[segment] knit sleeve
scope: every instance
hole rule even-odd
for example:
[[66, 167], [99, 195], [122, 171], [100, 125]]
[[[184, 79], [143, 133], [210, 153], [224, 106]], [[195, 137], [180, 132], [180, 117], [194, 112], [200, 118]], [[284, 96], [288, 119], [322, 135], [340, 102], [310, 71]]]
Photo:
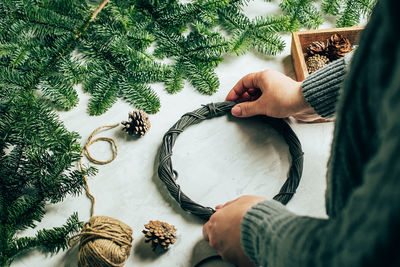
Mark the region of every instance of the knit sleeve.
[[349, 55], [341, 59], [335, 61], [308, 76], [303, 82], [302, 89], [303, 94], [306, 100], [315, 111], [321, 116], [325, 118], [333, 117], [339, 94], [340, 88], [342, 87], [349, 63], [351, 59], [352, 53], [349, 54]]
[[399, 157], [400, 145], [398, 135], [400, 127], [400, 105], [397, 101], [400, 97], [400, 87], [397, 81], [393, 94], [385, 95], [380, 116], [385, 119], [379, 121], [381, 130], [377, 133], [380, 145], [363, 168], [362, 179], [363, 183], [354, 189], [341, 212], [334, 219], [321, 219], [297, 215], [289, 211], [282, 205], [275, 201], [264, 201], [251, 208], [244, 216], [241, 227], [241, 242], [246, 254], [258, 265], [272, 267], [282, 267], [286, 266], [297, 267], [303, 266], [312, 267], [350, 266], [354, 267], [369, 266], [400, 266], [400, 257], [397, 252], [400, 235], [400, 170]]

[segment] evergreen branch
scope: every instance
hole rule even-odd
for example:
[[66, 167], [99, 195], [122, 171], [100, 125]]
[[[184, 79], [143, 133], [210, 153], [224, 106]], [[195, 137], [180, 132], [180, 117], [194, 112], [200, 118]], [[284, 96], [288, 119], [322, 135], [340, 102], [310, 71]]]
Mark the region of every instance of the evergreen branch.
[[156, 113], [160, 107], [160, 103], [158, 98], [151, 88], [147, 86], [141, 84], [125, 82], [122, 79], [119, 83], [119, 87], [121, 88], [121, 97], [129, 103], [133, 105], [139, 109], [146, 110], [150, 113]]
[[371, 13], [376, 3], [376, 0], [324, 0], [321, 5], [322, 9], [324, 13], [337, 16], [337, 27], [348, 27], [356, 25], [359, 23], [361, 16], [369, 16]]
[[85, 169], [81, 171], [71, 170], [73, 165], [80, 157], [81, 150], [77, 134], [68, 132], [55, 114], [50, 111], [31, 91], [22, 89], [10, 91], [6, 89], [0, 88], [0, 182], [0, 222], [2, 226], [0, 232], [0, 246], [1, 250], [0, 261], [1, 266], [9, 265], [18, 253], [36, 247], [43, 247], [46, 251], [55, 252], [66, 247], [66, 241], [69, 235], [79, 230], [80, 224], [74, 214], [63, 227], [57, 227], [51, 230], [40, 230], [35, 237], [28, 237], [16, 238], [16, 231], [32, 227], [44, 217], [46, 202], [56, 203], [64, 199], [67, 194], [76, 194], [82, 191], [84, 184], [83, 174], [94, 174], [94, 169]]
[[53, 104], [54, 104], [58, 107], [63, 109], [68, 110], [75, 106], [78, 102], [78, 96], [75, 90], [73, 89], [72, 84], [68, 84], [62, 77], [49, 77], [49, 80], [42, 80], [38, 86], [38, 88], [42, 91], [44, 96], [51, 100]]
[[171, 94], [177, 93], [178, 92], [182, 90], [184, 85], [184, 74], [181, 66], [177, 63], [178, 64], [175, 64], [173, 69], [170, 73], [170, 75], [167, 79], [165, 83], [167, 92]]
[[372, 11], [375, 6], [377, 2], [377, 0], [357, 0], [357, 1], [359, 4], [361, 11], [364, 16], [370, 16], [372, 12]]
[[280, 4], [281, 9], [288, 15], [291, 17], [290, 23], [290, 27], [291, 27], [293, 31], [297, 30], [304, 26], [308, 28], [317, 28], [322, 22], [322, 17], [318, 10], [313, 6], [314, 0], [283, 0]]
[[[36, 64], [35, 74], [34, 78], [27, 83], [22, 83], [25, 88], [32, 89], [38, 88], [43, 90], [43, 95], [48, 98], [60, 108], [68, 109], [76, 105], [78, 101], [77, 94], [71, 86], [79, 80], [80, 80], [78, 72], [73, 76], [57, 75], [66, 70], [61, 67], [61, 69], [53, 67], [60, 65], [59, 62], [64, 63], [70, 60], [66, 59], [75, 48], [78, 40], [86, 31], [109, 0], [104, 0], [96, 10], [91, 15], [89, 19], [85, 19], [87, 9], [82, 9], [83, 5], [78, 5], [82, 12], [79, 20], [75, 18], [71, 19], [65, 14], [61, 14], [34, 2], [25, 0], [15, 7], [11, 6], [12, 0], [6, 3], [10, 13], [14, 17], [22, 23], [15, 23], [12, 25], [19, 25], [19, 31], [22, 25], [26, 28], [25, 32], [29, 31], [31, 35], [38, 35], [42, 37], [38, 39], [48, 43], [49, 53], [43, 57], [43, 53], [39, 52], [39, 56], [33, 60], [39, 60], [45, 64]], [[19, 66], [29, 59], [27, 49], [14, 50], [14, 54], [10, 56], [9, 66], [14, 67]], [[18, 39], [20, 35], [18, 31], [14, 30], [13, 34], [8, 35]], [[43, 44], [35, 42], [31, 49]], [[52, 29], [61, 29], [67, 32], [56, 32]], [[75, 15], [74, 4], [69, 6]], [[61, 34], [61, 36], [54, 37], [52, 36]], [[23, 22], [27, 20], [29, 25]], [[37, 25], [41, 25], [39, 29]]]
[[220, 20], [227, 30], [231, 31], [232, 37], [231, 42], [233, 43], [232, 47], [232, 51], [238, 55], [242, 55], [251, 49], [255, 49], [259, 52], [274, 55], [283, 50], [285, 44], [276, 33], [279, 31], [290, 31], [291, 28], [288, 17], [282, 16], [275, 17], [271, 16], [261, 18], [259, 17], [252, 21], [249, 20], [246, 16], [242, 14], [238, 8], [235, 7], [226, 9], [219, 12]]
[[[316, 28], [321, 22], [321, 16], [314, 6], [314, 0], [282, 0], [280, 5], [286, 16], [264, 16], [250, 20], [243, 12], [242, 8], [250, 0], [197, 0], [187, 3], [182, 3], [177, 0], [136, 0], [132, 1], [118, 0], [103, 0], [100, 5], [92, 10], [84, 0], [66, 1], [4, 0], [0, 4], [0, 85], [12, 90], [22, 87], [27, 90], [40, 90], [44, 99], [51, 101], [56, 108], [70, 109], [79, 102], [73, 84], [84, 82], [84, 89], [93, 95], [89, 108], [92, 114], [101, 114], [113, 105], [118, 97], [147, 108], [149, 112], [157, 112], [160, 105], [159, 100], [146, 84], [154, 82], [164, 82], [168, 92], [176, 92], [180, 90], [186, 77], [192, 84], [203, 87], [198, 91], [210, 93], [217, 89], [209, 87], [219, 85], [212, 70], [223, 60], [223, 55], [233, 52], [239, 55], [251, 50], [273, 55], [283, 50], [284, 44], [277, 33], [293, 31], [301, 27]], [[338, 24], [354, 24], [361, 14], [367, 14], [375, 0], [353, 0], [353, 5], [347, 0], [344, 9], [339, 9], [338, 3], [346, 0], [325, 0], [322, 4], [324, 11], [332, 13], [339, 12]], [[98, 80], [105, 75], [116, 82], [124, 76], [129, 83], [124, 90], [111, 88], [106, 89], [102, 83], [96, 86]], [[159, 58], [171, 58], [174, 63], [168, 67], [157, 62], [153, 56]], [[84, 65], [70, 56], [73, 51], [83, 54]], [[192, 73], [196, 70], [206, 75], [201, 83], [198, 76]], [[146, 51], [154, 41], [156, 45], [153, 55]], [[228, 32], [229, 38], [224, 38], [218, 25]], [[359, 13], [354, 12], [354, 6], [359, 6]], [[135, 93], [131, 92], [135, 88], [142, 91]], [[148, 100], [144, 101], [143, 96], [149, 96]], [[181, 34], [187, 29], [189, 34]]]
[[265, 16], [263, 17], [258, 17], [254, 20], [252, 24], [252, 28], [256, 30], [261, 30], [265, 32], [290, 32], [291, 28], [290, 27], [290, 18], [287, 16]]
[[116, 79], [105, 76], [101, 80], [97, 80], [97, 84], [91, 98], [89, 102], [89, 115], [99, 115], [112, 106], [116, 102], [118, 94], [118, 89], [115, 83]]
[[343, 11], [341, 12], [337, 21], [337, 26], [340, 27], [348, 27], [353, 26], [359, 23], [360, 18], [361, 14], [361, 10], [358, 2], [357, 2], [353, 0], [346, 0], [345, 3]]
[[15, 240], [10, 244], [9, 254], [11, 260], [19, 253], [29, 250], [33, 248], [37, 247], [41, 248], [44, 252], [55, 253], [61, 250], [68, 248], [68, 240], [71, 235], [78, 232], [83, 225], [83, 223], [79, 221], [78, 217], [76, 213], [73, 213], [67, 220], [65, 224], [61, 227], [55, 227], [52, 229], [45, 229], [38, 231], [35, 237], [22, 237]]
[[200, 92], [204, 94], [210, 95], [214, 93], [219, 86], [219, 82], [218, 78], [214, 72], [208, 66], [197, 63], [194, 63], [190, 60], [182, 59], [181, 63], [184, 68], [184, 71], [190, 83]]
[[341, 5], [342, 5], [343, 1], [344, 0], [324, 0], [321, 5], [321, 8], [324, 13], [332, 15], [336, 15], [339, 14]]
[[[162, 65], [154, 62], [154, 59], [144, 51], [144, 43], [150, 44], [147, 40], [139, 41], [141, 48], [131, 46], [132, 44], [125, 45], [131, 37], [122, 30], [119, 35], [121, 39], [112, 40], [108, 40], [109, 45], [102, 47], [95, 47], [90, 41], [86, 41], [81, 48], [88, 63], [88, 68], [94, 70], [87, 79], [84, 84], [84, 89], [90, 92], [93, 96], [89, 103], [89, 113], [92, 115], [99, 115], [105, 112], [116, 101], [117, 97], [121, 97], [126, 100], [131, 104], [136, 103], [146, 111], [150, 113], [154, 113], [158, 111], [160, 106], [159, 99], [149, 87], [141, 87], [137, 83], [147, 82], [154, 82], [163, 80], [167, 69]], [[109, 35], [109, 30], [91, 31], [94, 40]], [[127, 86], [130, 90], [118, 88], [118, 81], [125, 79], [125, 76], [130, 81], [131, 85]], [[131, 91], [134, 87], [140, 90], [147, 88], [142, 93], [141, 91], [134, 93]], [[143, 34], [144, 38], [148, 38], [149, 34]], [[148, 99], [143, 99], [143, 96], [148, 97]], [[114, 84], [109, 83], [112, 80]], [[103, 79], [107, 76], [107, 80]]]
[[110, 0], [103, 0], [102, 2], [95, 11], [91, 17], [89, 21], [90, 22], [91, 22], [95, 20], [97, 16], [105, 6]]
[[35, 222], [39, 222], [45, 214], [45, 206], [42, 200], [38, 199], [37, 197], [31, 196], [25, 196], [24, 198], [20, 198], [14, 201], [9, 208], [8, 207], [9, 212], [7, 220], [7, 224], [11, 226], [16, 230], [23, 230], [29, 228], [33, 228], [36, 226]]

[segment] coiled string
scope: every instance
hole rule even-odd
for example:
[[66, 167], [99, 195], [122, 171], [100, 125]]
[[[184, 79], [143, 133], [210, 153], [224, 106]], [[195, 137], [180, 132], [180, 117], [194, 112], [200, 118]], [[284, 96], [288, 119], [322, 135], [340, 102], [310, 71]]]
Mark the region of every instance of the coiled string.
[[[211, 215], [216, 211], [210, 207], [205, 207], [198, 203], [192, 200], [185, 194], [181, 190], [179, 185], [176, 181], [179, 174], [173, 168], [171, 159], [172, 153], [172, 149], [179, 134], [184, 131], [187, 127], [201, 122], [202, 121], [230, 113], [230, 111], [236, 103], [234, 102], [221, 102], [217, 103], [212, 103], [205, 105], [198, 109], [185, 114], [168, 130], [163, 139], [159, 155], [159, 160], [158, 173], [159, 177], [163, 182], [172, 196], [180, 205], [182, 209], [191, 213], [207, 221]], [[281, 188], [278, 194], [273, 198], [283, 204], [287, 204], [294, 194], [299, 184], [301, 178], [303, 167], [303, 151], [299, 140], [294, 132], [288, 124], [282, 119], [272, 118], [264, 116], [259, 117], [282, 135], [288, 145], [292, 160], [287, 179]]]
[[[104, 216], [93, 216], [95, 205], [95, 198], [90, 191], [86, 175], [84, 175], [86, 193], [91, 201], [91, 209], [89, 221], [85, 223], [80, 233], [73, 236], [69, 239], [68, 246], [72, 246], [79, 241], [78, 266], [81, 267], [93, 266], [116, 267], [122, 267], [126, 262], [130, 254], [131, 244], [133, 239], [132, 234], [133, 232], [130, 226], [115, 218]], [[117, 157], [118, 150], [114, 139], [107, 137], [100, 137], [93, 139], [96, 134], [103, 129], [108, 128], [113, 128], [118, 127], [119, 123], [112, 125], [107, 125], [96, 128], [91, 134], [83, 147], [79, 164], [80, 171], [83, 169], [82, 162], [82, 158], [85, 154], [88, 160], [96, 164], [103, 165], [110, 163]], [[95, 159], [89, 152], [89, 146], [98, 141], [105, 141], [110, 143], [113, 148], [112, 152], [113, 154], [111, 158], [103, 161]]]

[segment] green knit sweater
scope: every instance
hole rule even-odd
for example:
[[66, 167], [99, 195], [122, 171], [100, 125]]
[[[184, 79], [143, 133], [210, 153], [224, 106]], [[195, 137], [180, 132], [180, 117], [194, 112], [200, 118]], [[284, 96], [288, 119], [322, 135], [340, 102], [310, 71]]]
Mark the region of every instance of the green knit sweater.
[[309, 76], [303, 83], [303, 93], [310, 105], [322, 116], [330, 116], [335, 113], [336, 117], [334, 136], [327, 174], [326, 209], [329, 219], [321, 219], [296, 215], [276, 201], [264, 201], [252, 207], [243, 218], [241, 231], [242, 245], [247, 255], [259, 265], [271, 267], [284, 266], [293, 267], [302, 266], [309, 267], [352, 266], [400, 266], [400, 220], [400, 48], [400, 19], [397, 0], [379, 1], [366, 28], [360, 38], [360, 45], [351, 61], [348, 73], [345, 75], [345, 62], [340, 60]]

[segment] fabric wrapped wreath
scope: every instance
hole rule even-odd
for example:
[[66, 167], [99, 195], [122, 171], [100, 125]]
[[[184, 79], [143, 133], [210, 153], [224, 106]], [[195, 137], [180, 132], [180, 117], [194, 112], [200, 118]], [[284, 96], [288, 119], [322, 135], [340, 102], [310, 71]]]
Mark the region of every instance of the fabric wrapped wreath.
[[[183, 132], [188, 127], [205, 120], [221, 116], [230, 113], [230, 111], [236, 103], [234, 102], [221, 102], [217, 103], [212, 103], [205, 105], [198, 109], [183, 115], [167, 132], [164, 136], [159, 155], [159, 160], [158, 173], [159, 177], [163, 182], [172, 196], [178, 202], [182, 209], [191, 213], [203, 219], [208, 220], [211, 215], [216, 211], [210, 207], [205, 207], [198, 203], [192, 200], [185, 194], [181, 190], [179, 185], [176, 181], [178, 176], [176, 171], [173, 168], [171, 159], [172, 153], [172, 149], [179, 134]], [[273, 198], [283, 204], [287, 204], [294, 194], [299, 184], [301, 178], [303, 167], [303, 151], [299, 139], [289, 125], [282, 119], [273, 118], [265, 116], [260, 116], [260, 118], [281, 134], [288, 145], [291, 156], [291, 165], [288, 174], [287, 179], [281, 188], [278, 194]]]

